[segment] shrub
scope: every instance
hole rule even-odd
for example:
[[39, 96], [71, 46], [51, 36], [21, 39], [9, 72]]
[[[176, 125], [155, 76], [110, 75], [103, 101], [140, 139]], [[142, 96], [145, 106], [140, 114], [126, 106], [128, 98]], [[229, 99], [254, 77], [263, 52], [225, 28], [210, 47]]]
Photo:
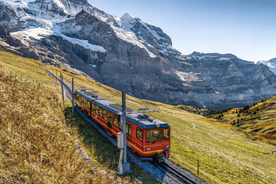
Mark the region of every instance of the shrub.
[[263, 96], [260, 101], [261, 102], [265, 102], [265, 100]]

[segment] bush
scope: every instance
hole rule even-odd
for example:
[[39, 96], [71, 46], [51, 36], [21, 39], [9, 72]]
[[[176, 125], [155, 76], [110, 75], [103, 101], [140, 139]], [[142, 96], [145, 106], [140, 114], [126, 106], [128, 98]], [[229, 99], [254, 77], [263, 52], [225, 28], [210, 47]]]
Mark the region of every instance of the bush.
[[263, 96], [260, 101], [261, 102], [265, 102], [265, 100]]

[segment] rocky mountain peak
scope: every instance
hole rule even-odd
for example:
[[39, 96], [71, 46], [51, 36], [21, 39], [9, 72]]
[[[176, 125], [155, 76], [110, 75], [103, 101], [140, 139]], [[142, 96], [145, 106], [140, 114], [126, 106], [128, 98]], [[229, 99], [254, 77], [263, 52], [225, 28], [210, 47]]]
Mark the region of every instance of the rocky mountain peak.
[[31, 5], [35, 7], [37, 7], [43, 12], [39, 12], [40, 15], [42, 15], [46, 13], [51, 16], [54, 17], [57, 15], [64, 17], [65, 16], [70, 13], [66, 8], [63, 3], [59, 0], [37, 0], [34, 2], [30, 2]]
[[257, 64], [260, 64], [258, 65], [262, 64], [268, 66], [271, 71], [276, 75], [276, 58], [273, 58], [269, 60], [262, 60], [257, 62]]
[[125, 13], [121, 18], [121, 20], [130, 21], [134, 21], [134, 17], [129, 14], [130, 13]]
[[276, 77], [265, 65], [257, 65], [251, 62], [244, 61], [231, 54], [205, 53], [195, 52], [189, 55], [185, 55], [173, 48], [171, 38], [160, 28], [133, 17], [127, 13], [120, 18], [106, 13], [89, 4], [86, 0], [37, 0], [28, 4], [23, 2], [9, 3], [0, 1], [0, 27], [0, 49], [12, 52], [22, 56], [32, 58], [51, 65], [75, 68], [85, 73], [96, 80], [120, 90], [126, 90], [134, 96], [173, 104], [187, 104], [202, 107], [213, 107], [217, 109], [232, 107], [240, 107], [258, 101], [263, 97], [267, 98], [276, 94]]
[[21, 0], [17, 0], [13, 3], [17, 3], [26, 5], [26, 3]]
[[[89, 4], [87, 0], [67, 0], [65, 1], [69, 1], [76, 4], [86, 5]], [[63, 1], [65, 0], [61, 0]]]

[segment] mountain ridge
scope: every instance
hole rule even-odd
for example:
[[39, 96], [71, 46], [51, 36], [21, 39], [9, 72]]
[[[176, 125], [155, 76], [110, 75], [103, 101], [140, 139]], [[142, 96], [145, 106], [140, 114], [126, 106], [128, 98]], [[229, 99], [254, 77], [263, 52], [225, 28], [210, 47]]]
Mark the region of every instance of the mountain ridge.
[[272, 59], [265, 61], [267, 60], [262, 60], [257, 62], [257, 64], [262, 64], [268, 66], [271, 71], [276, 75], [276, 58], [272, 58]]
[[159, 28], [144, 22], [127, 14], [121, 18], [106, 13], [89, 4], [86, 0], [81, 1], [49, 0], [38, 0], [28, 3], [19, 2], [15, 3], [0, 2], [0, 14], [4, 18], [0, 20], [1, 32], [0, 48], [23, 56], [32, 58], [51, 65], [71, 67], [82, 71], [98, 81], [121, 90], [125, 90], [137, 97], [159, 101], [172, 104], [187, 104], [202, 107], [213, 107], [217, 109], [243, 106], [258, 100], [262, 97], [267, 97], [275, 95], [276, 83], [276, 77], [269, 70], [267, 66], [259, 65], [240, 59], [232, 54], [204, 53], [195, 52], [189, 55], [185, 55], [173, 48], [171, 38]]

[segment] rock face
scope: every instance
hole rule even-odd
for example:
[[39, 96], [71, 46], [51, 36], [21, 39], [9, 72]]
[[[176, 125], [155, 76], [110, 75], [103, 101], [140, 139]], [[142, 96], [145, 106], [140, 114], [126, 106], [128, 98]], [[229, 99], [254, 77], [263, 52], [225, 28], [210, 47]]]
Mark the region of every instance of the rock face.
[[215, 53], [205, 54], [195, 52], [189, 55], [184, 55], [172, 47], [172, 40], [159, 28], [133, 17], [127, 13], [120, 18], [108, 14], [92, 6], [85, 0], [37, 0], [28, 4], [18, 0], [14, 3], [0, 2], [0, 28], [0, 48], [23, 56], [32, 58], [48, 64], [59, 66], [62, 64], [82, 71], [98, 81], [104, 83], [120, 90], [125, 90], [134, 96], [173, 104], [188, 104], [200, 107], [213, 107], [217, 109], [243, 106], [260, 100], [261, 97], [268, 97], [276, 94], [276, 77], [265, 65], [256, 65], [252, 62], [244, 61], [231, 54], [224, 55]]
[[274, 59], [271, 59], [267, 61], [258, 61], [257, 64], [262, 64], [268, 66], [271, 71], [276, 75], [276, 58], [272, 58]]

